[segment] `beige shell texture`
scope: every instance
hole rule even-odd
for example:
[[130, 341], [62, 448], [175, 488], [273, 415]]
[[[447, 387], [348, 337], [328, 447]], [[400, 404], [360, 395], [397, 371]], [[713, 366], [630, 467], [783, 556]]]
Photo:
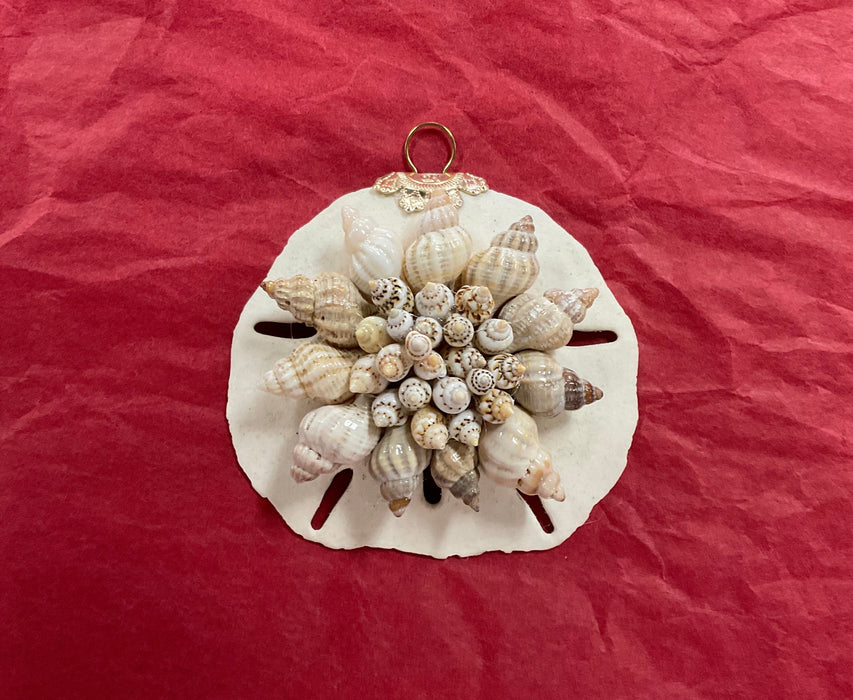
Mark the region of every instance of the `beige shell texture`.
[[[248, 301], [234, 330], [227, 413], [238, 461], [256, 491], [271, 502], [293, 530], [305, 538], [335, 548], [378, 547], [418, 553], [440, 558], [475, 555], [487, 551], [524, 551], [548, 549], [560, 545], [586, 520], [593, 506], [605, 496], [623, 472], [637, 419], [636, 383], [638, 351], [634, 329], [584, 248], [541, 210], [521, 200], [491, 190], [477, 197], [465, 197], [459, 221], [471, 233], [475, 251], [487, 248], [494, 235], [529, 213], [535, 222], [541, 273], [530, 292], [541, 294], [550, 288], [598, 287], [600, 295], [576, 331], [611, 330], [619, 336], [615, 342], [555, 350], [557, 360], [605, 391], [603, 399], [576, 411], [565, 412], [554, 418], [536, 418], [540, 441], [552, 455], [566, 492], [565, 502], [543, 501], [555, 530], [547, 535], [520, 496], [485, 476], [480, 479], [479, 514], [446, 492], [437, 505], [431, 505], [418, 492], [401, 519], [393, 517], [368, 470], [356, 470], [349, 486], [320, 530], [309, 524], [332, 478], [329, 474], [299, 485], [290, 476], [291, 457], [301, 416], [319, 403], [269, 394], [258, 388], [262, 373], [303, 341], [262, 335], [253, 329], [260, 322], [293, 322], [291, 315], [279, 309], [263, 290], [257, 289]], [[365, 189], [343, 196], [294, 234], [266, 276], [259, 270], [258, 281], [299, 274], [314, 275], [326, 270], [345, 272], [348, 265], [340, 228], [342, 206], [351, 206], [383, 227], [409, 235], [416, 226], [415, 216], [404, 215], [393, 199]]]

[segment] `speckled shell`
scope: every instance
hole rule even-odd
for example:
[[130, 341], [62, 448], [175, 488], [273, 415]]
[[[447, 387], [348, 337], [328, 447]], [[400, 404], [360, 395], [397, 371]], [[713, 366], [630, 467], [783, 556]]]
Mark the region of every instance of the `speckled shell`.
[[454, 440], [449, 440], [445, 447], [433, 453], [430, 468], [431, 473], [436, 484], [443, 488], [449, 489], [453, 496], [460, 499], [475, 511], [479, 512], [479, 474], [476, 469], [476, 451], [474, 447]]
[[443, 328], [443, 333], [444, 341], [449, 345], [453, 347], [463, 347], [471, 343], [474, 335], [474, 327], [470, 320], [459, 314], [454, 313], [448, 319]]
[[[426, 206], [419, 225], [420, 234], [406, 250], [403, 263], [403, 276], [414, 291], [419, 291], [430, 281], [450, 285], [461, 274], [472, 253], [472, 240], [470, 234], [462, 227], [458, 225], [458, 212], [444, 191], [438, 191], [431, 196]], [[437, 229], [430, 227], [438, 225], [442, 227]]]
[[470, 391], [463, 380], [455, 377], [445, 377], [438, 380], [433, 387], [433, 395], [432, 400], [436, 407], [443, 412], [450, 415], [459, 413], [467, 408], [470, 401]]
[[444, 359], [437, 351], [433, 351], [422, 360], [415, 362], [413, 369], [415, 375], [423, 379], [430, 380], [437, 379], [447, 376], [447, 371], [446, 364]]
[[513, 389], [517, 387], [526, 369], [522, 362], [516, 356], [509, 353], [501, 353], [488, 359], [487, 367], [495, 376], [496, 382], [495, 386], [500, 389], [507, 390]]
[[428, 462], [430, 453], [415, 443], [408, 426], [403, 425], [387, 430], [372, 453], [369, 465], [369, 472], [380, 484], [380, 493], [389, 504], [389, 508], [395, 516], [400, 517], [410, 502], [415, 490], [420, 486], [422, 473]]
[[510, 488], [517, 488], [524, 493], [561, 501], [565, 500], [565, 494], [560, 482], [560, 475], [553, 467], [551, 455], [539, 442], [536, 422], [523, 410], [516, 408], [513, 413], [503, 424], [486, 426], [478, 448], [481, 470], [497, 483]]
[[481, 416], [472, 409], [467, 409], [449, 419], [448, 426], [450, 437], [453, 439], [476, 447], [479, 442], [483, 422]]
[[488, 287], [465, 285], [456, 290], [455, 299], [457, 312], [470, 320], [475, 327], [491, 317], [495, 309], [495, 301]]
[[376, 354], [368, 354], [357, 359], [351, 370], [349, 382], [349, 390], [354, 394], [375, 394], [384, 390], [388, 384], [388, 380], [379, 373], [375, 364]]
[[443, 336], [443, 327], [439, 321], [430, 317], [420, 317], [415, 321], [414, 329], [430, 338], [432, 344], [432, 348], [436, 348], [441, 343]]
[[502, 319], [509, 321], [512, 326], [514, 338], [507, 351], [513, 353], [522, 349], [532, 349], [545, 351], [554, 350], [567, 344], [571, 338], [573, 330], [573, 324], [570, 318], [553, 303], [543, 297], [530, 294], [522, 294], [508, 302], [497, 315]]
[[403, 425], [407, 420], [410, 414], [401, 403], [396, 388], [392, 388], [384, 391], [375, 397], [371, 405], [371, 413], [374, 422], [377, 426], [382, 428]]
[[601, 390], [580, 378], [572, 371], [561, 366], [559, 362], [552, 356], [542, 352], [529, 350], [518, 353], [518, 359], [527, 367], [515, 396], [516, 402], [532, 414], [552, 417], [558, 415], [564, 410], [576, 410], [603, 397]]
[[387, 316], [392, 307], [412, 312], [414, 306], [414, 297], [410, 288], [399, 277], [389, 277], [369, 281], [369, 287], [372, 300], [379, 310]]
[[425, 359], [432, 351], [432, 342], [429, 337], [413, 329], [406, 337], [404, 345], [407, 354], [416, 362]]
[[430, 317], [442, 322], [448, 317], [454, 306], [454, 295], [450, 288], [445, 285], [434, 282], [427, 282], [423, 288], [415, 295], [415, 302], [417, 310], [420, 316], [425, 317]]
[[342, 210], [342, 224], [345, 237], [345, 246], [350, 259], [349, 276], [358, 288], [366, 295], [370, 295], [369, 280], [391, 277], [399, 277], [401, 272], [404, 249], [402, 238], [394, 232], [377, 226], [370, 218], [361, 216], [356, 209], [346, 206]]
[[397, 308], [393, 308], [388, 312], [386, 329], [389, 336], [394, 340], [399, 342], [404, 340], [407, 334], [413, 329], [415, 322], [415, 316], [410, 312]]
[[376, 366], [379, 373], [391, 382], [399, 381], [407, 375], [413, 363], [412, 359], [405, 352], [403, 346], [398, 343], [392, 343], [379, 350], [376, 357]]
[[379, 441], [381, 432], [374, 424], [369, 411], [369, 399], [361, 397], [353, 403], [342, 405], [326, 405], [310, 411], [302, 418], [299, 428], [299, 441], [294, 449], [291, 476], [298, 482], [311, 480], [322, 474], [331, 473], [345, 467], [360, 466]]
[[587, 288], [581, 289], [577, 288], [569, 291], [557, 289], [552, 289], [545, 292], [544, 297], [551, 301], [566, 314], [567, 314], [574, 324], [580, 323], [585, 317], [587, 311], [592, 305], [599, 294], [598, 288]]
[[493, 355], [503, 351], [510, 347], [513, 342], [514, 336], [512, 326], [506, 320], [500, 319], [487, 319], [476, 330], [473, 341], [475, 346], [486, 355]]
[[467, 346], [458, 348], [450, 348], [447, 352], [446, 359], [448, 372], [453, 376], [461, 378], [465, 378], [469, 372], [473, 369], [486, 367], [486, 360], [482, 353], [472, 346]]
[[356, 329], [356, 337], [359, 347], [366, 352], [375, 354], [383, 347], [393, 342], [391, 337], [387, 334], [387, 322], [385, 318], [378, 316], [368, 316], [359, 323]]
[[286, 358], [279, 359], [271, 370], [264, 375], [265, 389], [271, 393], [284, 395], [290, 398], [310, 398], [329, 404], [341, 403], [352, 397], [349, 387], [350, 372], [358, 354], [354, 351], [342, 350], [320, 342], [307, 342], [299, 346]]
[[415, 377], [410, 377], [401, 383], [398, 389], [398, 396], [402, 405], [409, 411], [414, 411], [428, 404], [431, 398], [432, 392], [432, 388], [428, 381]]
[[495, 386], [495, 378], [491, 371], [485, 368], [471, 369], [466, 377], [466, 384], [473, 395], [481, 396], [492, 390]]
[[291, 313], [297, 321], [316, 328], [318, 333], [326, 342], [342, 347], [354, 347], [358, 345], [355, 330], [364, 317], [370, 314], [373, 309], [362, 297], [355, 285], [343, 275], [331, 272], [324, 272], [313, 278], [301, 275], [264, 282], [261, 286], [282, 309]]
[[484, 421], [488, 423], [503, 423], [512, 415], [514, 408], [514, 402], [512, 396], [500, 389], [494, 388], [487, 392], [483, 395], [476, 398], [474, 407], [482, 416]]
[[475, 254], [468, 263], [462, 276], [462, 283], [468, 285], [482, 285], [489, 288], [498, 307], [510, 298], [524, 292], [532, 286], [539, 273], [539, 264], [535, 255], [538, 245], [531, 216], [526, 216], [511, 226], [509, 230], [495, 235], [490, 247]]
[[438, 410], [431, 406], [423, 406], [414, 413], [409, 424], [413, 437], [417, 444], [426, 449], [439, 450], [445, 447], [449, 438], [449, 434], [444, 415]]

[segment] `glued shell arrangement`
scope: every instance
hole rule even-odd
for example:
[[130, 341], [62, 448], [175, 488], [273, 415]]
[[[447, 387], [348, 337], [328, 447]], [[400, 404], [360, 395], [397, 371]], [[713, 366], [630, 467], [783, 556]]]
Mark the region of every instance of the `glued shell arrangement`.
[[550, 352], [568, 344], [575, 323], [581, 321], [598, 294], [596, 289], [550, 290], [543, 295], [530, 292], [539, 272], [534, 222], [528, 215], [494, 236], [488, 249], [474, 253], [471, 234], [459, 222], [459, 211], [444, 191], [436, 191], [418, 216], [417, 235], [411, 243], [346, 206], [342, 212], [342, 241], [350, 258], [349, 276], [335, 272], [265, 281], [261, 286], [280, 307], [318, 331], [319, 339], [305, 342], [266, 373], [263, 385], [268, 391], [292, 398], [310, 398], [323, 404], [303, 416], [290, 474], [299, 483], [347, 468], [366, 470], [378, 483], [377, 499], [384, 499], [394, 516], [401, 516], [419, 488], [427, 468], [435, 484], [478, 512], [480, 473], [500, 484], [527, 494], [563, 501], [566, 488], [548, 450], [540, 443], [535, 418], [578, 409], [603, 397], [602, 391], [560, 364]]

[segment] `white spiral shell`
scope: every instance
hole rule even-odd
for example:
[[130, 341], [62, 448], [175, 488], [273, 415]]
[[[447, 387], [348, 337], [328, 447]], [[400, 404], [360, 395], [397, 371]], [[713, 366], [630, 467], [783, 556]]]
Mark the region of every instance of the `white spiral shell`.
[[388, 312], [387, 321], [387, 334], [394, 340], [399, 342], [403, 340], [406, 336], [414, 327], [415, 321], [415, 316], [410, 312], [397, 308], [393, 308]]
[[376, 354], [369, 354], [361, 357], [354, 363], [350, 374], [349, 385], [349, 390], [354, 394], [375, 394], [384, 390], [388, 384], [388, 380], [379, 373], [376, 367]]
[[423, 406], [416, 411], [410, 420], [410, 428], [415, 442], [423, 448], [433, 450], [439, 450], [445, 447], [449, 438], [449, 433], [445, 417], [440, 411], [431, 406]]
[[438, 379], [447, 376], [447, 370], [444, 358], [436, 351], [432, 351], [422, 360], [415, 362], [413, 369], [416, 376], [428, 380]]
[[454, 313], [448, 319], [443, 327], [443, 334], [445, 342], [452, 347], [462, 347], [470, 344], [474, 336], [474, 327], [470, 320], [459, 314]]
[[486, 319], [477, 329], [474, 336], [474, 345], [486, 355], [494, 355], [508, 349], [513, 342], [513, 330], [511, 325], [506, 320], [500, 319]]
[[428, 381], [415, 377], [410, 377], [401, 383], [398, 389], [398, 396], [402, 405], [409, 411], [414, 411], [428, 404], [432, 395], [432, 387]]
[[439, 321], [430, 317], [419, 317], [414, 324], [414, 329], [430, 338], [432, 344], [432, 348], [436, 348], [441, 343], [443, 336], [443, 327]]
[[478, 446], [482, 428], [482, 418], [478, 413], [471, 409], [467, 409], [451, 417], [448, 423], [449, 434], [451, 438], [460, 442], [474, 446]]
[[405, 339], [404, 346], [407, 354], [416, 362], [425, 359], [432, 351], [432, 343], [429, 337], [415, 330], [409, 332]]
[[371, 412], [373, 420], [376, 426], [382, 428], [402, 425], [407, 421], [409, 414], [400, 401], [396, 388], [392, 388], [384, 391], [375, 397], [371, 405]]
[[412, 359], [408, 355], [400, 343], [392, 343], [380, 349], [376, 356], [376, 366], [379, 373], [391, 382], [399, 381], [407, 375], [413, 363]]
[[521, 294], [505, 304], [498, 314], [499, 318], [506, 320], [512, 325], [514, 339], [506, 351], [513, 352], [524, 349], [531, 349], [545, 351], [554, 350], [567, 344], [571, 338], [574, 325], [568, 315], [553, 303], [544, 297], [531, 294]]
[[387, 332], [387, 322], [385, 318], [378, 316], [368, 316], [361, 321], [356, 328], [355, 333], [358, 344], [361, 349], [368, 353], [375, 354], [384, 346], [391, 343], [392, 339]]
[[358, 288], [365, 294], [370, 294], [369, 280], [391, 277], [400, 277], [404, 249], [402, 238], [392, 231], [379, 227], [369, 218], [360, 215], [358, 211], [346, 205], [342, 210], [342, 224], [345, 237], [345, 246], [350, 259], [349, 276]]
[[458, 348], [450, 348], [447, 352], [446, 358], [448, 371], [451, 375], [461, 378], [465, 378], [471, 369], [486, 367], [486, 360], [482, 353], [472, 346], [466, 346]]
[[284, 395], [290, 398], [309, 398], [330, 404], [342, 403], [352, 397], [349, 387], [350, 372], [357, 356], [356, 352], [339, 349], [321, 342], [308, 342], [300, 345], [287, 357], [277, 361], [272, 369], [264, 375], [264, 388], [271, 393]]
[[480, 396], [484, 395], [495, 387], [495, 378], [492, 372], [485, 368], [471, 369], [466, 378], [466, 384], [473, 395]]
[[443, 284], [432, 282], [427, 282], [423, 288], [415, 295], [415, 302], [418, 313], [423, 317], [430, 317], [442, 322], [448, 317], [454, 306], [454, 295], [450, 288]]
[[443, 412], [450, 415], [459, 413], [467, 408], [470, 402], [471, 395], [468, 388], [463, 380], [455, 377], [445, 377], [438, 380], [433, 387], [433, 395], [432, 400], [436, 407]]

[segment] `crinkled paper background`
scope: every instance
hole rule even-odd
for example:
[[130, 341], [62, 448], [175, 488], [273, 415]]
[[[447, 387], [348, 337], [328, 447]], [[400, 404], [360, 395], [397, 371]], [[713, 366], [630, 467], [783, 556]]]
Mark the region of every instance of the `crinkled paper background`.
[[[582, 2], [394, 3], [166, 0], [7, 2], [0, 4], [0, 309], [0, 694], [4, 697], [443, 697], [847, 697], [851, 695], [851, 529], [853, 155], [853, 7], [834, 2]], [[625, 475], [568, 543], [548, 552], [440, 561], [388, 551], [332, 551], [300, 539], [253, 490], [236, 463], [224, 415], [231, 334], [240, 310], [291, 233], [337, 197], [401, 166], [400, 146], [409, 128], [424, 119], [445, 122], [460, 140], [459, 168], [482, 175], [497, 189], [542, 207], [586, 246], [633, 322], [640, 341], [640, 420]], [[415, 160], [431, 170], [444, 164], [441, 140], [426, 136], [415, 145]]]

